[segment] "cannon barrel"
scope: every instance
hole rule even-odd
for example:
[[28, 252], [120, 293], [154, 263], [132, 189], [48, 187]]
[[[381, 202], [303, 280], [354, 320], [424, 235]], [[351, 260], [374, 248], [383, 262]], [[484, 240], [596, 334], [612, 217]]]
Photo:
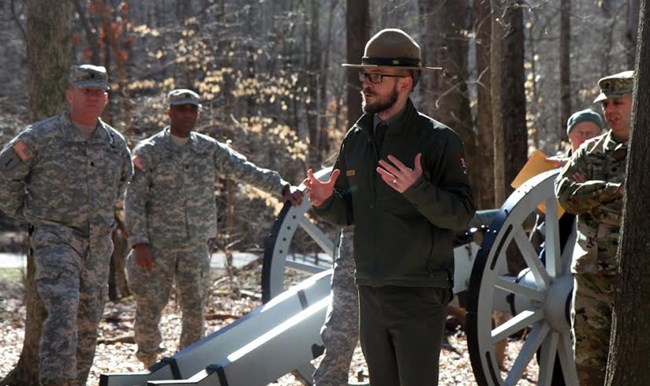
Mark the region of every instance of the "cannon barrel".
[[498, 209], [488, 209], [484, 210], [480, 210], [476, 211], [474, 215], [470, 221], [468, 225], [468, 229], [477, 228], [488, 227], [491, 223], [500, 210]]

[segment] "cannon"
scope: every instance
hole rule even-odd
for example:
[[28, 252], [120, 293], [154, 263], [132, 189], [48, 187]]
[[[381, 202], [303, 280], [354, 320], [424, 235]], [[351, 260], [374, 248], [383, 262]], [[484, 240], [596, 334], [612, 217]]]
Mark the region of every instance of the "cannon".
[[[498, 210], [478, 212], [470, 225], [470, 232], [476, 232], [480, 225], [488, 225], [479, 248], [474, 242], [455, 248], [455, 264], [454, 293], [467, 299], [466, 331], [471, 362], [478, 385], [515, 385], [525, 374], [528, 366], [539, 366], [538, 385], [578, 384], [572, 348], [570, 309], [573, 281], [570, 271], [572, 248], [575, 242], [575, 230], [569, 235], [564, 250], [560, 248], [559, 211], [552, 187], [558, 170], [552, 170], [533, 177], [514, 192]], [[300, 269], [314, 272], [327, 263], [324, 258], [319, 261], [296, 258], [291, 254], [291, 240], [299, 229], [309, 235], [330, 257], [334, 242], [306, 216], [310, 203], [305, 203], [301, 208], [285, 207], [276, 221], [265, 252], [262, 282], [264, 299], [269, 299], [283, 291], [284, 272], [288, 269]], [[517, 357], [503, 370], [498, 367], [496, 343], [515, 335], [524, 335], [525, 339]], [[543, 259], [528, 235], [531, 221], [540, 206], [546, 209], [541, 232], [545, 234]], [[508, 266], [508, 254], [521, 258], [523, 268], [514, 273]], [[497, 312], [512, 317], [501, 325], [493, 326], [493, 316]], [[328, 178], [330, 170], [326, 169], [316, 174], [320, 178]]]
[[[467, 234], [483, 236], [480, 245], [470, 237], [454, 249], [456, 262], [454, 293], [466, 299], [467, 317], [465, 328], [473, 371], [479, 385], [516, 385], [532, 366], [538, 366], [538, 385], [578, 385], [571, 340], [570, 309], [573, 281], [569, 270], [576, 229], [569, 235], [564, 248], [560, 248], [559, 209], [552, 189], [557, 169], [535, 176], [517, 189], [499, 209], [478, 212]], [[276, 219], [265, 247], [262, 281], [264, 305], [239, 320], [153, 366], [148, 373], [128, 374], [103, 374], [100, 379], [101, 386], [116, 386], [140, 384], [188, 385], [263, 385], [284, 374], [291, 372], [308, 384], [313, 368], [310, 361], [321, 354], [323, 349], [318, 332], [324, 319], [328, 298], [334, 244], [332, 235], [309, 217], [310, 203], [305, 199], [300, 207], [285, 206]], [[532, 218], [541, 205], [545, 210], [545, 220], [541, 227], [545, 235], [543, 259], [528, 235]], [[498, 343], [512, 336], [520, 336], [518, 355], [501, 368], [497, 359]], [[308, 237], [320, 250], [308, 254], [296, 253], [298, 238], [303, 243]], [[308, 279], [287, 290], [286, 278], [297, 270], [305, 272]], [[496, 313], [509, 316], [504, 323], [497, 325], [492, 322]], [[509, 256], [514, 256], [520, 263], [515, 272], [508, 264]], [[324, 169], [316, 174], [318, 178], [327, 179], [331, 169]]]

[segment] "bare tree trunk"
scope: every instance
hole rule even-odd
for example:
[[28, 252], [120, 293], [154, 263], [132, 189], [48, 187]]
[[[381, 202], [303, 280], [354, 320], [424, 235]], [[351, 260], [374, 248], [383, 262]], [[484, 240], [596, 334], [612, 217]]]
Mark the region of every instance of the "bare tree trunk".
[[119, 299], [130, 295], [126, 273], [126, 259], [130, 250], [127, 235], [123, 205], [122, 200], [119, 207], [115, 208], [115, 218], [117, 226], [111, 234], [114, 247], [111, 259], [109, 277], [109, 289], [108, 293], [110, 301], [119, 301]]
[[[467, 32], [470, 28], [469, 21], [469, 9], [468, 0], [458, 0], [451, 2], [440, 2], [432, 0], [419, 0], [420, 17], [424, 20], [425, 30], [423, 49], [424, 64], [429, 65], [443, 66], [442, 71], [423, 76], [421, 80], [421, 91], [424, 95], [424, 99], [430, 102], [424, 106], [420, 106], [424, 112], [452, 128], [459, 134], [465, 146], [465, 155], [470, 170], [478, 169], [477, 152], [477, 137], [474, 129], [469, 102], [467, 81], [468, 77], [467, 63], [468, 47]], [[477, 186], [479, 182], [478, 174], [470, 173], [471, 184]]]
[[639, 0], [627, 0], [627, 23], [626, 38], [625, 42], [627, 50], [627, 60], [628, 68], [633, 68], [635, 62], [637, 38], [637, 32], [639, 24]]
[[[370, 39], [370, 27], [369, 4], [369, 0], [347, 0], [346, 24], [347, 60], [348, 63], [359, 63], [363, 54], [366, 42]], [[351, 126], [362, 114], [361, 104], [362, 100], [360, 92], [361, 88], [357, 72], [353, 70], [347, 70], [347, 113], [348, 125]]]
[[611, 14], [613, 8], [612, 4], [612, 0], [598, 0], [597, 3], [601, 9], [604, 15], [605, 16], [610, 18]]
[[181, 25], [187, 17], [191, 16], [192, 12], [192, 1], [184, 0], [177, 0], [175, 5], [177, 13], [178, 21], [179, 21]]
[[571, 24], [570, 20], [571, 4], [571, 0], [561, 0], [560, 53], [560, 70], [561, 112], [561, 129], [560, 138], [568, 140], [566, 132], [566, 123], [572, 112], [571, 89], [571, 63], [570, 59], [571, 35]]
[[320, 0], [310, 0], [309, 5], [310, 9], [311, 23], [308, 23], [309, 33], [304, 37], [308, 42], [306, 48], [308, 53], [307, 66], [307, 78], [308, 94], [306, 104], [306, 112], [309, 142], [307, 164], [308, 168], [318, 169], [322, 160], [321, 154], [319, 152], [319, 121], [318, 86], [321, 76], [320, 71], [321, 67], [322, 53], [319, 34], [320, 30], [319, 16]]
[[494, 137], [493, 133], [491, 87], [490, 54], [491, 24], [491, 12], [489, 0], [474, 0], [474, 27], [476, 39], [476, 73], [477, 105], [476, 120], [478, 153], [477, 160], [479, 167], [472, 169], [471, 173], [477, 176], [477, 183], [473, 185], [474, 192], [478, 208], [483, 209], [489, 209], [497, 207], [502, 203], [495, 202], [494, 179]]
[[[115, 10], [103, 0], [93, 0], [94, 7], [96, 7], [104, 37], [107, 42], [105, 49], [106, 68], [110, 69], [111, 53], [114, 60], [116, 70], [115, 77], [118, 85], [117, 89], [112, 90], [113, 95], [118, 95], [121, 103], [121, 118], [117, 120], [125, 123], [123, 130], [128, 142], [132, 139], [132, 108], [127, 89], [126, 64], [127, 52], [120, 47], [119, 38], [122, 33], [123, 23], [116, 22], [111, 14]], [[112, 237], [115, 247], [111, 259], [109, 279], [109, 300], [117, 301], [123, 296], [127, 296], [129, 292], [125, 269], [128, 250], [126, 235], [121, 228], [116, 228], [113, 232]], [[113, 122], [110, 112], [104, 112], [105, 117], [108, 113], [107, 122]], [[99, 40], [93, 45], [99, 47]]]
[[332, 0], [330, 7], [327, 22], [327, 31], [325, 44], [323, 52], [323, 58], [320, 71], [321, 75], [319, 87], [319, 125], [318, 123], [319, 131], [319, 153], [322, 159], [328, 155], [331, 149], [329, 138], [328, 109], [328, 99], [327, 92], [329, 80], [329, 73], [328, 69], [330, 64], [330, 54], [334, 21], [334, 14], [340, 0]]
[[[127, 52], [120, 47], [119, 39], [122, 29], [118, 29], [119, 24], [115, 22], [109, 13], [109, 9], [104, 0], [93, 0], [98, 10], [103, 30], [108, 42], [110, 49], [107, 46], [107, 55], [111, 50], [113, 55], [116, 71], [116, 75], [118, 86], [117, 90], [113, 90], [113, 95], [117, 94], [120, 98], [122, 106], [122, 116], [120, 120], [124, 122], [124, 126], [123, 131], [126, 137], [132, 138], [132, 108], [129, 98], [127, 88], [126, 64]], [[106, 60], [109, 60], [108, 54]]]
[[99, 39], [97, 35], [96, 28], [90, 21], [86, 14], [86, 11], [80, 0], [72, 0], [74, 8], [77, 13], [79, 17], [80, 22], [85, 32], [87, 41], [88, 47], [91, 51], [90, 59], [90, 63], [95, 64], [99, 64], [100, 59], [99, 52]]
[[646, 262], [649, 245], [647, 231], [650, 227], [650, 218], [647, 214], [650, 207], [647, 196], [650, 186], [650, 178], [633, 178], [633, 176], [647, 176], [650, 171], [647, 155], [647, 150], [650, 145], [650, 116], [646, 113], [650, 107], [650, 96], [646, 91], [650, 86], [650, 72], [647, 68], [650, 51], [650, 25], [647, 17], [650, 10], [650, 1], [641, 0], [639, 31], [636, 62], [636, 83], [633, 106], [633, 128], [629, 145], [625, 186], [624, 211], [621, 238], [617, 254], [619, 269], [612, 321], [612, 332], [605, 384], [609, 386], [638, 385], [650, 379], [650, 368], [646, 354], [650, 349], [650, 336], [647, 332], [647, 327], [650, 322], [650, 265]]
[[[64, 94], [68, 86], [70, 69], [72, 62], [71, 25], [72, 5], [70, 0], [64, 0], [53, 2], [46, 0], [27, 0], [28, 15], [27, 22], [28, 64], [30, 72], [29, 94], [30, 120], [38, 120], [61, 112], [66, 106]], [[23, 347], [17, 366], [0, 382], [3, 385], [39, 385], [39, 343], [46, 312], [35, 288], [35, 268], [32, 254], [28, 252], [25, 292], [26, 313], [25, 332]]]
[[[240, 288], [238, 280], [236, 276], [231, 247], [234, 241], [232, 236], [235, 234], [234, 219], [234, 201], [235, 203], [234, 190], [235, 183], [232, 179], [221, 176], [219, 177], [223, 187], [222, 193], [225, 197], [225, 204], [224, 208], [225, 214], [225, 232], [221, 232], [223, 236], [215, 235], [215, 240], [224, 242], [221, 246], [217, 242], [217, 248], [221, 247], [224, 251], [226, 257], [225, 266], [226, 272], [229, 278], [230, 287], [233, 295], [240, 295]], [[224, 114], [227, 116], [232, 116], [235, 106], [235, 98], [232, 92], [234, 88], [234, 80], [232, 74], [226, 74], [223, 85], [225, 98]], [[225, 56], [220, 66], [230, 69], [233, 65], [231, 57]], [[227, 138], [233, 138], [232, 124], [224, 127], [223, 135]], [[226, 25], [230, 22], [224, 8], [220, 14], [222, 25]], [[218, 44], [225, 45], [225, 42], [218, 42]], [[210, 248], [210, 255], [214, 251]]]
[[28, 57], [30, 74], [29, 93], [30, 120], [38, 120], [59, 113], [66, 107], [64, 93], [68, 87], [72, 53], [71, 38], [71, 20], [72, 8], [69, 0], [58, 2], [56, 6], [45, 0], [29, 0], [27, 4], [28, 10], [27, 35], [28, 39]]
[[503, 101], [501, 82], [502, 72], [502, 40], [505, 28], [503, 17], [506, 5], [504, 0], [490, 0], [492, 11], [490, 51], [490, 67], [491, 75], [490, 80], [491, 84], [492, 116], [494, 160], [494, 179], [495, 207], [500, 207], [505, 200], [504, 150], [503, 117], [502, 113]]
[[524, 81], [525, 81], [524, 66], [524, 37], [523, 10], [520, 1], [510, 1], [505, 11], [504, 18], [505, 26], [502, 44], [502, 62], [501, 75], [502, 101], [501, 112], [503, 119], [504, 147], [509, 150], [505, 152], [504, 177], [506, 196], [512, 191], [510, 184], [527, 161], [528, 154], [527, 149], [526, 104]]

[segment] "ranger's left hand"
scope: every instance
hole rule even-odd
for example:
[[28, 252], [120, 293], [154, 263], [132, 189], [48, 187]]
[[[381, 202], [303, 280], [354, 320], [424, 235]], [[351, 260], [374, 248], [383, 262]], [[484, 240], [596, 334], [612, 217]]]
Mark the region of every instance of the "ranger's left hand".
[[379, 166], [375, 169], [381, 176], [383, 181], [401, 194], [407, 190], [421, 178], [422, 174], [421, 157], [421, 153], [419, 153], [415, 156], [414, 165], [414, 170], [408, 167], [395, 157], [391, 155], [388, 155], [387, 160], [379, 160]]

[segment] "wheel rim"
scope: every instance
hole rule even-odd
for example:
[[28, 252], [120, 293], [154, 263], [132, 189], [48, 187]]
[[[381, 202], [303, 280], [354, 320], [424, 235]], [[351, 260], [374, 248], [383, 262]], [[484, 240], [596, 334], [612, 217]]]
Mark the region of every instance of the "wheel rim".
[[[560, 251], [559, 222], [557, 202], [554, 195], [553, 184], [557, 170], [538, 175], [523, 185], [510, 196], [490, 226], [477, 255], [470, 279], [467, 325], [468, 348], [475, 376], [479, 385], [514, 385], [523, 378], [528, 366], [539, 361], [537, 385], [553, 385], [553, 372], [557, 356], [566, 384], [578, 384], [573, 355], [568, 311], [573, 282], [570, 272], [570, 256], [575, 238], [567, 240], [565, 251]], [[546, 258], [545, 264], [541, 261], [535, 248], [528, 238], [523, 226], [540, 203], [546, 206], [546, 217], [544, 221]], [[516, 358], [512, 360], [505, 372], [499, 370], [495, 345], [499, 341], [522, 331], [526, 333], [526, 338]], [[515, 248], [526, 264], [526, 270], [515, 276], [508, 274], [506, 252], [507, 248]], [[499, 326], [492, 327], [492, 316], [494, 311], [510, 313], [513, 318]]]
[[[294, 207], [288, 202], [283, 208], [274, 223], [266, 242], [263, 260], [262, 287], [263, 302], [267, 302], [285, 290], [284, 280], [288, 268], [306, 272], [312, 274], [332, 267], [334, 243], [333, 239], [307, 216], [311, 204], [306, 196], [300, 207]], [[315, 255], [308, 256], [295, 253], [292, 242], [297, 231], [304, 231], [307, 237], [312, 240], [325, 257], [321, 256], [317, 251]], [[325, 168], [314, 174], [319, 180], [325, 180], [329, 178], [332, 168]], [[304, 191], [305, 187], [301, 185], [299, 189]]]

